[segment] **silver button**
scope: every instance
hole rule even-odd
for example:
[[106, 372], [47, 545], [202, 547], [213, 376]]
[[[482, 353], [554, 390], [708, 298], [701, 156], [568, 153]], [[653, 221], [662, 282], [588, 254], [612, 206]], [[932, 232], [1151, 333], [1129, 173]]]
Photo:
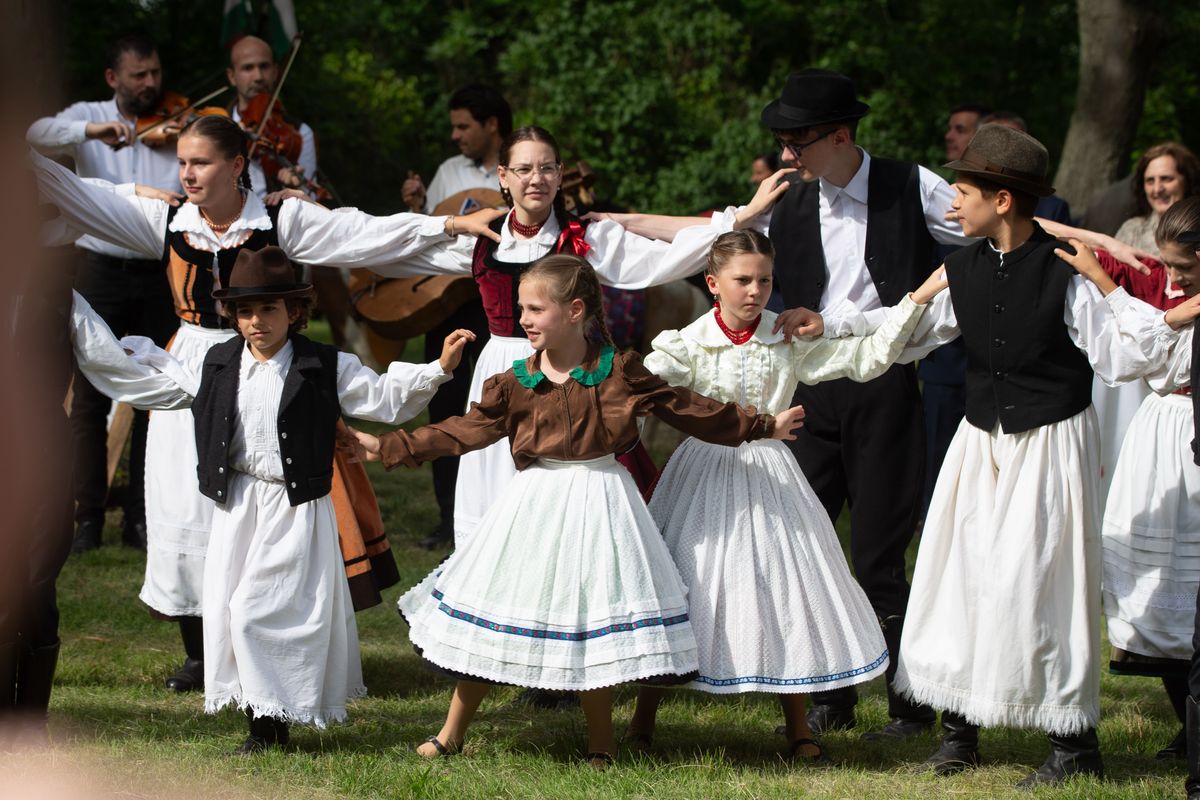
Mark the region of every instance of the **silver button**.
[[297, 485], [296, 482], [291, 482], [290, 486], [292, 487], [290, 488], [296, 488]]
[[225, 470], [224, 467], [219, 467], [218, 469], [218, 473], [220, 474], [224, 474]]
[[293, 463], [292, 458], [288, 457], [285, 461], [289, 465]]
[[286, 432], [282, 432], [280, 435], [282, 439], [286, 439], [288, 435]]
[[223, 491], [219, 490], [217, 492], [218, 497], [223, 496]]

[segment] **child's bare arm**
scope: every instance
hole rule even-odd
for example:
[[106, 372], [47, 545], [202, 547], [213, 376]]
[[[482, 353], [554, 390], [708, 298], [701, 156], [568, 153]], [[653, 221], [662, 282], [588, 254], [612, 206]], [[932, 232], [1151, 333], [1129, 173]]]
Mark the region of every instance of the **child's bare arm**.
[[1103, 268], [1091, 250], [1081, 241], [1077, 239], [1070, 239], [1069, 244], [1076, 250], [1075, 254], [1071, 254], [1060, 248], [1056, 248], [1054, 252], [1062, 260], [1069, 264], [1078, 272], [1097, 286], [1101, 293], [1106, 296], [1117, 289], [1117, 285]]

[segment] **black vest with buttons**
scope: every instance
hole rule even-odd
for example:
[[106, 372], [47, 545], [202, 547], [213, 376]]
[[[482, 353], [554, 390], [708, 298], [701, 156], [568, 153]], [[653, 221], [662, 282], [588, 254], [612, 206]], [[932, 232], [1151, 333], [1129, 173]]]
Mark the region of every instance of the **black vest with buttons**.
[[[292, 335], [293, 361], [284, 382], [277, 420], [278, 440], [289, 502], [293, 507], [322, 497], [331, 491], [336, 425], [341, 413], [337, 392], [337, 348], [314, 342], [301, 335]], [[193, 403], [200, 492], [221, 505], [228, 497], [231, 472], [229, 457], [236, 419], [240, 364], [245, 341], [239, 336], [210, 348], [205, 357], [200, 387]]]
[[990, 432], [999, 420], [1003, 433], [1012, 434], [1067, 419], [1085, 410], [1091, 402], [1093, 372], [1087, 359], [1071, 340], [1064, 319], [1066, 291], [1076, 272], [1052, 253], [1056, 246], [1065, 247], [1038, 227], [1029, 241], [1002, 257], [985, 239], [949, 255], [945, 260], [951, 300], [967, 352], [966, 418], [973, 426]]
[[[867, 267], [883, 306], [895, 305], [908, 292], [918, 287], [930, 271], [935, 243], [928, 230], [924, 216], [918, 166], [911, 163], [872, 157], [868, 173], [867, 222], [864, 257]], [[775, 276], [787, 308], [804, 307], [818, 310], [828, 277], [820, 226], [818, 181], [794, 184], [777, 204], [770, 223], [769, 236], [775, 248]]]

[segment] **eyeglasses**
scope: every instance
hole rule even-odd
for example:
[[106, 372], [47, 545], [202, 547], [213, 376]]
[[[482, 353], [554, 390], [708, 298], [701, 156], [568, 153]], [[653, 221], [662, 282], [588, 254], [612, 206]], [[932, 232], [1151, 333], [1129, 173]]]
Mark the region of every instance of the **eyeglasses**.
[[790, 151], [795, 158], [801, 158], [804, 150], [823, 139], [835, 133], [838, 129], [834, 128], [805, 143], [787, 142], [776, 135], [775, 140], [780, 149], [784, 151]]
[[511, 167], [505, 167], [506, 172], [514, 176], [523, 183], [527, 183], [533, 176], [535, 172], [544, 179], [551, 179], [557, 176], [561, 170], [561, 164], [542, 164], [535, 167], [531, 165], [518, 165]]

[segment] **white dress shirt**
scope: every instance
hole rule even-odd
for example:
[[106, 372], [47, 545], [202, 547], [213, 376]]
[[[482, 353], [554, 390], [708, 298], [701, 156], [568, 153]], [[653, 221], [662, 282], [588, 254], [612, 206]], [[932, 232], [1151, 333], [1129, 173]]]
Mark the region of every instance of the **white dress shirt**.
[[[120, 115], [115, 98], [105, 101], [76, 103], [54, 116], [40, 119], [32, 124], [25, 135], [28, 143], [45, 155], [68, 155], [74, 160], [76, 172], [82, 178], [97, 178], [115, 184], [142, 184], [170, 191], [180, 191], [180, 183], [176, 153], [173, 144], [153, 149], [139, 141], [115, 150], [100, 140], [86, 138], [86, 124], [121, 121], [136, 128], [136, 121]], [[146, 257], [91, 236], [84, 236], [74, 243], [80, 247], [108, 256], [125, 259]]]
[[[498, 169], [489, 170], [482, 163], [460, 154], [448, 159], [441, 164], [427, 190], [426, 195], [425, 211], [429, 213], [446, 199], [458, 193], [469, 189], [484, 188], [499, 191]], [[466, 213], [466, 209], [456, 209], [451, 213], [458, 214]]]
[[[301, 122], [296, 126], [302, 140], [302, 148], [296, 162], [297, 166], [303, 168], [304, 177], [311, 179], [315, 176], [318, 168], [315, 138], [315, 132], [305, 123]], [[252, 190], [261, 200], [267, 193], [267, 184], [260, 158], [256, 157], [250, 164], [249, 169]], [[235, 103], [231, 113], [231, 118], [240, 124], [240, 113]]]

